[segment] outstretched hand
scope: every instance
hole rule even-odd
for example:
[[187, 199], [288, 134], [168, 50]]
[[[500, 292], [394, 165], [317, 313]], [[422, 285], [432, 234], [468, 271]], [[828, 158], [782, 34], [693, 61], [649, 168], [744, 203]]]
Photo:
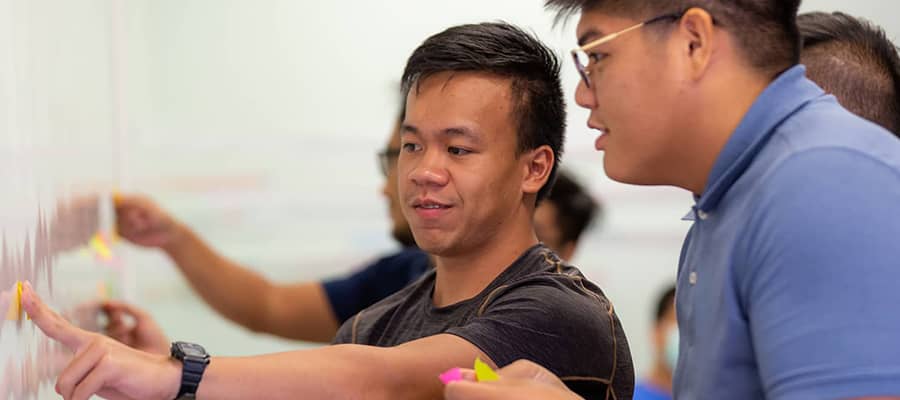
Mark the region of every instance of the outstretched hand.
[[130, 347], [146, 352], [164, 355], [169, 355], [169, 340], [154, 319], [145, 311], [133, 305], [117, 301], [107, 301], [102, 304], [101, 308], [106, 314], [109, 322], [105, 329], [108, 336]]
[[150, 399], [169, 400], [175, 398], [179, 388], [181, 373], [181, 364], [166, 356], [141, 352], [102, 335], [83, 330], [73, 325], [49, 308], [36, 294], [30, 284], [26, 283], [23, 288], [22, 299], [23, 308], [30, 318], [48, 337], [61, 343], [74, 352], [74, 357], [58, 377], [55, 390], [67, 400], [86, 400], [95, 394], [108, 399]]
[[476, 382], [474, 371], [464, 369], [461, 373], [463, 379], [446, 385], [444, 393], [447, 400], [495, 400], [506, 399], [529, 400], [583, 400], [580, 396], [568, 390], [564, 383], [552, 373], [544, 368], [530, 361], [520, 360], [496, 371], [500, 377], [497, 381], [485, 382]]
[[135, 244], [147, 247], [165, 248], [178, 240], [181, 232], [181, 224], [149, 198], [135, 195], [117, 194], [114, 197], [118, 235]]

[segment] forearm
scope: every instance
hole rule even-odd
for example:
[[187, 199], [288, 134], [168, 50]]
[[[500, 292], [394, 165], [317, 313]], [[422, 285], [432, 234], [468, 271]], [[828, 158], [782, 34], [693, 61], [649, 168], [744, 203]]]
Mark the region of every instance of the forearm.
[[327, 343], [333, 339], [339, 327], [339, 323], [323, 286], [320, 282], [307, 282], [289, 285], [275, 286], [267, 297], [266, 315], [260, 323], [259, 330], [286, 338], [316, 342]]
[[275, 285], [260, 275], [221, 256], [188, 228], [181, 227], [180, 239], [164, 249], [184, 274], [192, 286], [209, 305], [227, 318], [249, 329], [292, 339], [320, 342], [330, 342], [339, 326], [324, 290], [319, 282], [310, 282], [287, 285]]
[[440, 398], [441, 386], [435, 371], [416, 367], [416, 360], [398, 358], [391, 349], [352, 345], [338, 345], [318, 349], [243, 358], [214, 358], [209, 366], [199, 387], [198, 399], [244, 399], [248, 398], [287, 399], [305, 398], [316, 399], [425, 399]]
[[214, 309], [229, 319], [252, 330], [260, 330], [262, 317], [260, 311], [266, 302], [265, 296], [272, 288], [271, 283], [260, 275], [227, 259], [219, 254], [187, 227], [180, 227], [179, 240], [163, 248], [187, 279], [194, 290]]

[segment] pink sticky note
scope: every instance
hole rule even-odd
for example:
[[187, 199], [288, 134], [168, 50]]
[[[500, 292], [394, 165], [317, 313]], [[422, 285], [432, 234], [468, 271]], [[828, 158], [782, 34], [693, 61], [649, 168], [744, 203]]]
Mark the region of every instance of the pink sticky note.
[[453, 368], [439, 375], [440, 380], [446, 385], [452, 382], [459, 381], [463, 380], [462, 373], [460, 368]]

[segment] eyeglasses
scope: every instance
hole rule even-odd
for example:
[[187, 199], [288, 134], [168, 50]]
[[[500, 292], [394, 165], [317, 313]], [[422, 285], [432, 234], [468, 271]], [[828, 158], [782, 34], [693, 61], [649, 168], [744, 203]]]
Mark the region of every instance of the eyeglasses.
[[400, 153], [400, 149], [394, 148], [387, 148], [377, 153], [377, 157], [380, 170], [383, 176], [387, 177], [389, 172], [391, 168], [396, 162], [399, 157]]
[[626, 28], [617, 32], [609, 34], [592, 41], [572, 50], [571, 51], [575, 65], [582, 79], [587, 87], [591, 87], [590, 80], [590, 73], [587, 68], [590, 64], [590, 57], [587, 51], [595, 47], [613, 40], [627, 33], [638, 29], [644, 26], [661, 21], [669, 20], [676, 21], [681, 18], [684, 12], [667, 14], [656, 17]]

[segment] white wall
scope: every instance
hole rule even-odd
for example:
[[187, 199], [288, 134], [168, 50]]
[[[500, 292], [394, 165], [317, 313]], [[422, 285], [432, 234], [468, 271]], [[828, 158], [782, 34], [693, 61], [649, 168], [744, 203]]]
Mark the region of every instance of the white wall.
[[[87, 328], [97, 328], [93, 319], [96, 299], [111, 291], [121, 293], [128, 288], [123, 281], [124, 264], [98, 260], [88, 244], [94, 234], [105, 234], [109, 244], [113, 218], [109, 193], [119, 180], [120, 133], [114, 47], [112, 37], [115, 9], [110, 1], [59, 2], [40, 0], [0, 0], [0, 206], [0, 312], [6, 317], [11, 304], [15, 306], [15, 282], [28, 280], [51, 306]], [[52, 386], [59, 366], [55, 359], [64, 354], [62, 346], [51, 342], [30, 323], [20, 318], [0, 321], [0, 399], [57, 398]]]
[[900, 38], [900, 20], [897, 16], [900, 9], [900, 3], [890, 0], [860, 0], [851, 2], [844, 0], [806, 0], [801, 3], [801, 12], [818, 11], [824, 11], [828, 12], [837, 11], [845, 12], [855, 16], [866, 18], [883, 27], [889, 36], [897, 43]]

